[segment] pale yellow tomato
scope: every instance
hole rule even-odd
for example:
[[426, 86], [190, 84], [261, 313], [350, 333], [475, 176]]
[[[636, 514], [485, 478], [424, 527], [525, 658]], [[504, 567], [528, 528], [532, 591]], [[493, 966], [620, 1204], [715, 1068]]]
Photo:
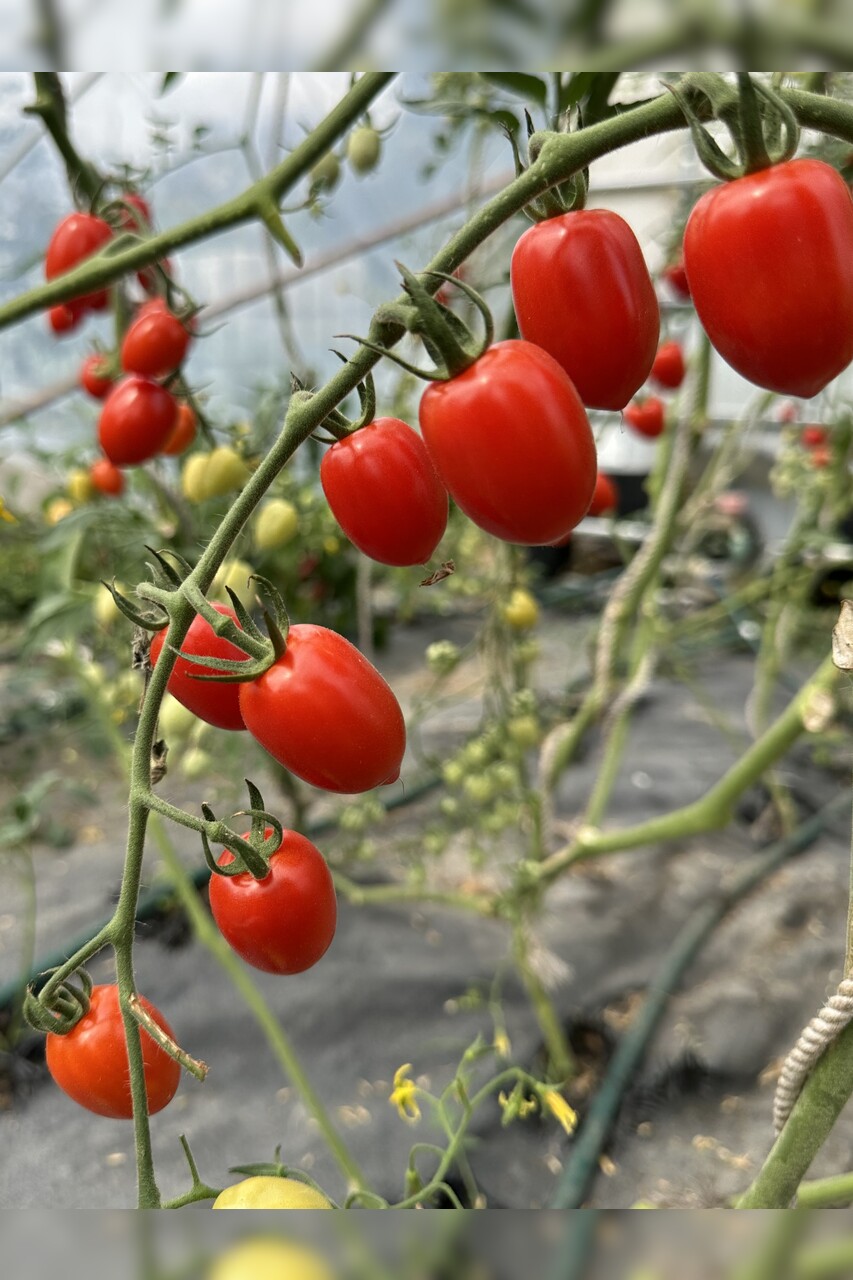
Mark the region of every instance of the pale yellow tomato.
[[225, 1189], [214, 1202], [213, 1209], [332, 1209], [332, 1204], [324, 1195], [310, 1186], [296, 1179], [272, 1176], [253, 1176]]
[[535, 626], [539, 617], [539, 610], [536, 600], [529, 592], [522, 588], [517, 588], [512, 591], [509, 601], [502, 610], [503, 619], [515, 630], [528, 630]]
[[[300, 1242], [269, 1236], [243, 1239], [227, 1248], [214, 1262], [206, 1280], [334, 1280], [334, 1275], [329, 1265], [319, 1252]], [[214, 1208], [223, 1207], [215, 1203]], [[286, 1181], [280, 1178], [272, 1181]]]

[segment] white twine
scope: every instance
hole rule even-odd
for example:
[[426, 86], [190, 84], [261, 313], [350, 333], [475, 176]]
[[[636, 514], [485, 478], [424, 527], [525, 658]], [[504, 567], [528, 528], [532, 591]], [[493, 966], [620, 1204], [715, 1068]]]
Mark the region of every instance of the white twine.
[[810, 1022], [785, 1060], [778, 1081], [774, 1099], [773, 1114], [774, 1127], [777, 1135], [781, 1132], [799, 1096], [806, 1078], [827, 1049], [853, 1019], [853, 979], [843, 979], [835, 993]]

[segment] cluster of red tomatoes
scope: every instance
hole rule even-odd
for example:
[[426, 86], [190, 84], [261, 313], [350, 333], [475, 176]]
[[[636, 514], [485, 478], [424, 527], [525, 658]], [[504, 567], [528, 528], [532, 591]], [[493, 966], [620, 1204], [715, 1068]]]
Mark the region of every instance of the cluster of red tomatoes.
[[[99, 442], [104, 456], [90, 467], [91, 485], [105, 495], [116, 496], [124, 490], [122, 468], [139, 464], [159, 453], [182, 454], [195, 437], [196, 421], [191, 405], [179, 401], [163, 383], [173, 377], [185, 358], [191, 339], [188, 326], [172, 313], [163, 297], [153, 296], [139, 306], [124, 335], [116, 358], [94, 353], [84, 360], [80, 373], [81, 386], [89, 395], [104, 402], [98, 426]], [[44, 261], [47, 280], [68, 272], [102, 248], [114, 235], [113, 227], [105, 219], [80, 211], [66, 216], [53, 232]], [[100, 290], [50, 309], [48, 320], [53, 331], [62, 334], [76, 327], [87, 311], [104, 309], [108, 303], [108, 291]], [[147, 201], [133, 192], [124, 198], [118, 217], [118, 230], [137, 231], [150, 229], [151, 217]], [[140, 282], [148, 293], [155, 289], [155, 274], [150, 268], [139, 273]], [[117, 366], [122, 370], [118, 377], [113, 376]]]

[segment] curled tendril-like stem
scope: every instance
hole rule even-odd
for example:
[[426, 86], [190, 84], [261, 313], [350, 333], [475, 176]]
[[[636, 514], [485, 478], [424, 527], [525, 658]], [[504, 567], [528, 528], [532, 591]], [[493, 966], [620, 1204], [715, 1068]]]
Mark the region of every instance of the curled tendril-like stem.
[[160, 602], [149, 601], [159, 611], [159, 615], [151, 612], [142, 613], [117, 589], [114, 582], [112, 584], [102, 580], [101, 584], [109, 591], [117, 608], [125, 616], [137, 626], [142, 628], [146, 631], [158, 631], [170, 621], [168, 612]]
[[28, 985], [23, 1006], [23, 1013], [29, 1025], [40, 1031], [63, 1035], [71, 1031], [89, 1009], [93, 982], [88, 972], [81, 968], [76, 971], [77, 984], [67, 977], [55, 990], [51, 989], [50, 975], [59, 971], [53, 968], [39, 977], [49, 979], [38, 993], [34, 988], [34, 984]]
[[[206, 863], [213, 874], [231, 877], [248, 871], [257, 879], [264, 879], [269, 871], [269, 859], [282, 843], [284, 830], [280, 820], [264, 808], [263, 796], [257, 786], [247, 779], [251, 808], [238, 812], [232, 816], [250, 817], [251, 831], [248, 839], [239, 835], [225, 823], [217, 820], [211, 807], [204, 802], [201, 806], [203, 815], [209, 826], [200, 833]], [[212, 852], [210, 841], [224, 846], [233, 856], [233, 862], [221, 865]], [[271, 828], [270, 834], [266, 835], [267, 827]]]

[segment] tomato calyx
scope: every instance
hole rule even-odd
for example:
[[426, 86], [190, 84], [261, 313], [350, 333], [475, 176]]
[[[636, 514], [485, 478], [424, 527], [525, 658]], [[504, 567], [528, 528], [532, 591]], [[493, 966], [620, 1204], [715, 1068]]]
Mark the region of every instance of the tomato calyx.
[[[212, 808], [204, 802], [201, 806], [206, 825], [200, 832], [205, 860], [212, 874], [229, 877], [249, 872], [256, 880], [264, 880], [270, 874], [269, 859], [281, 846], [284, 836], [284, 829], [278, 818], [265, 809], [263, 797], [258, 787], [249, 779], [245, 779], [249, 794], [250, 808], [236, 812], [233, 817], [248, 817], [251, 821], [251, 831], [241, 836], [224, 822], [217, 820]], [[223, 846], [232, 856], [232, 861], [222, 862], [212, 853], [211, 842]]]
[[[485, 300], [472, 286], [457, 276], [435, 270], [427, 270], [418, 277], [397, 260], [396, 265], [401, 274], [403, 288], [411, 303], [405, 308], [386, 308], [381, 318], [400, 322], [410, 333], [418, 335], [435, 364], [435, 369], [425, 370], [404, 359], [395, 352], [369, 339], [352, 334], [341, 334], [336, 336], [350, 338], [380, 355], [388, 358], [413, 375], [428, 382], [449, 381], [458, 376], [479, 360], [494, 341], [494, 322]], [[478, 339], [466, 324], [451, 310], [435, 299], [439, 285], [428, 286], [423, 277], [434, 277], [460, 289], [471, 300], [484, 320], [484, 335]]]
[[[547, 190], [524, 207], [523, 212], [530, 221], [537, 223], [585, 208], [589, 185], [589, 171], [586, 167]], [[543, 144], [544, 135], [537, 131], [529, 111], [525, 109], [525, 116], [530, 160], [535, 161]], [[504, 127], [504, 131], [512, 149], [516, 178], [521, 177], [527, 168], [522, 159], [516, 137], [510, 129]], [[530, 142], [535, 133], [536, 141]]]
[[[719, 73], [687, 73], [678, 86], [666, 85], [687, 120], [700, 159], [714, 176], [724, 181], [731, 181], [787, 161], [795, 155], [799, 141], [800, 129], [794, 112], [781, 95], [746, 72], [737, 73], [737, 94], [733, 95], [730, 87]], [[724, 123], [731, 134], [738, 156], [737, 162], [727, 156], [702, 123], [691, 99], [694, 91], [707, 100], [713, 116]]]
[[[23, 1008], [23, 1013], [26, 1020], [35, 1030], [61, 1035], [68, 1034], [89, 1011], [93, 980], [85, 968], [77, 968], [75, 975], [63, 975], [61, 968], [57, 967], [47, 971], [27, 987]], [[77, 976], [78, 982], [72, 981], [72, 976]]]

